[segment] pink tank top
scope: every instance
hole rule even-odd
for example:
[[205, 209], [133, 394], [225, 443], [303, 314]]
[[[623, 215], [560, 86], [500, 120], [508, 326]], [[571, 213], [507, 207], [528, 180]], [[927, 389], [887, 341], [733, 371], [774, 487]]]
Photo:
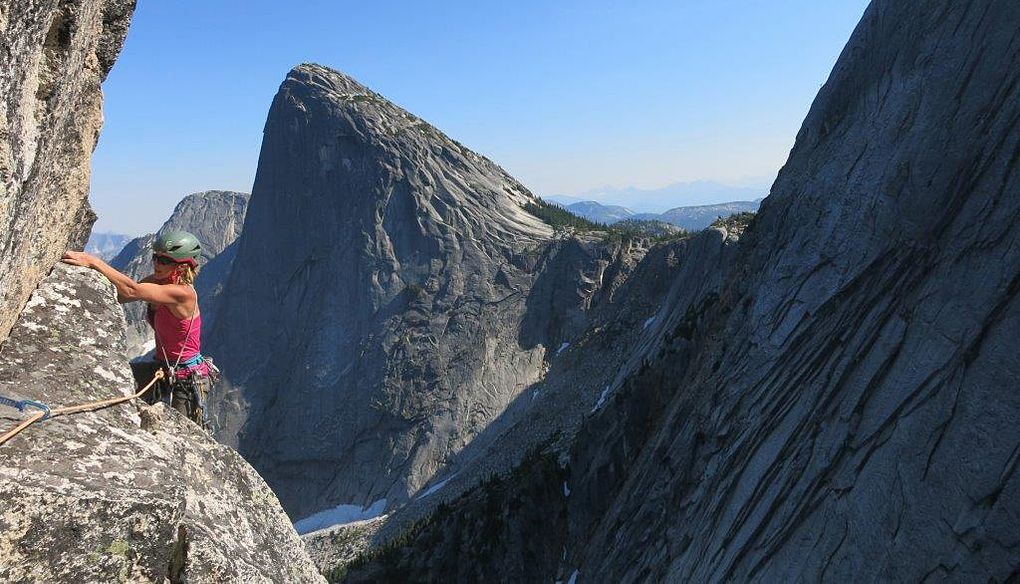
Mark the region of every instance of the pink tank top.
[[192, 318], [178, 319], [165, 305], [158, 305], [151, 315], [150, 322], [155, 332], [155, 356], [157, 360], [164, 361], [172, 365], [176, 363], [185, 363], [194, 358], [200, 353], [201, 321], [201, 313]]

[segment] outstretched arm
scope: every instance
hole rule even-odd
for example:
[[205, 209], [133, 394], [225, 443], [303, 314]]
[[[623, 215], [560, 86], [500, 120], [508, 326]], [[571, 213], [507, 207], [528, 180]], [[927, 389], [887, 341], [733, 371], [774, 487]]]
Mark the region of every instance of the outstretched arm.
[[113, 283], [117, 291], [118, 301], [129, 302], [142, 300], [159, 304], [180, 304], [186, 302], [193, 293], [189, 287], [176, 285], [163, 285], [144, 282], [136, 282], [126, 275], [113, 268], [101, 259], [85, 252], [67, 251], [63, 256], [62, 261], [71, 265], [86, 267], [97, 270]]
[[[130, 302], [142, 300], [139, 298], [129, 298], [122, 296], [119, 290], [117, 292], [117, 299], [118, 303], [122, 304]], [[139, 284], [152, 283], [158, 283], [154, 278], [154, 276], [150, 274], [150, 275], [138, 281]]]

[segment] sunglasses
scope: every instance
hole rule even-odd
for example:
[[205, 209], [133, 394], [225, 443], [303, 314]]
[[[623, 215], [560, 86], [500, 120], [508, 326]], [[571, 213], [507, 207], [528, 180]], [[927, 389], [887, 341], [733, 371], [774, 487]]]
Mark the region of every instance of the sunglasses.
[[153, 255], [152, 260], [156, 263], [162, 265], [175, 265], [178, 263], [173, 260], [159, 255]]

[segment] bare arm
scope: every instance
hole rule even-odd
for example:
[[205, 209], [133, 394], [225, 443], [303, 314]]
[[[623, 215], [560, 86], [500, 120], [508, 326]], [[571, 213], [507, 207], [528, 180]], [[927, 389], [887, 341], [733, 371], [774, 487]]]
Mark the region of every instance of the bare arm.
[[136, 282], [126, 275], [113, 268], [101, 259], [85, 252], [67, 251], [62, 258], [63, 262], [73, 265], [87, 267], [99, 271], [115, 286], [119, 302], [129, 302], [142, 300], [158, 304], [172, 305], [185, 304], [193, 297], [194, 291], [188, 286], [168, 284], [159, 284], [146, 282], [147, 278], [140, 282]]
[[[129, 298], [122, 295], [118, 289], [117, 294], [117, 301], [122, 304], [130, 302], [137, 301], [141, 300], [141, 298]], [[139, 284], [148, 283], [157, 283], [153, 275], [150, 274], [138, 282]]]

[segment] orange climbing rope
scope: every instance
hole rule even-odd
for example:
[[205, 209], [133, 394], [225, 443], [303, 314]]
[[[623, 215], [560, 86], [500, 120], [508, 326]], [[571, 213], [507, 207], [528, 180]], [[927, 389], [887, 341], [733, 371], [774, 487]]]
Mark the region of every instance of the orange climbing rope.
[[0, 446], [39, 420], [46, 417], [52, 418], [63, 415], [95, 410], [139, 398], [159, 380], [163, 378], [165, 373], [158, 369], [150, 382], [133, 395], [119, 397], [73, 406], [69, 406], [46, 411], [40, 411], [33, 414], [13, 429], [0, 437]]

